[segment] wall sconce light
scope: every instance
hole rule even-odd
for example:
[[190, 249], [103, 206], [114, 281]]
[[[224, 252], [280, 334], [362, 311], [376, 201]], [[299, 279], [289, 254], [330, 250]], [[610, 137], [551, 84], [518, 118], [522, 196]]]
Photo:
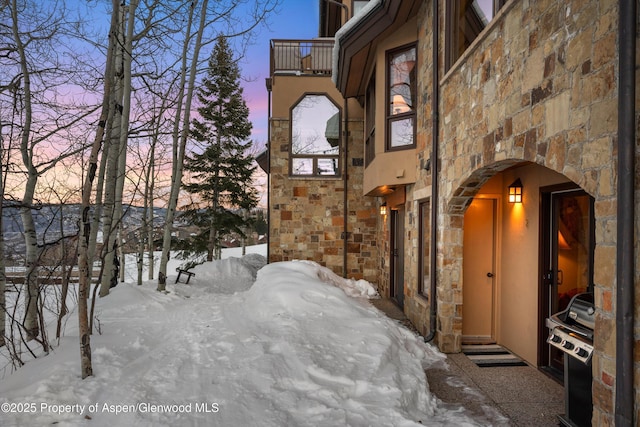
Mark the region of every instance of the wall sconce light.
[[508, 199], [509, 203], [522, 203], [523, 187], [520, 179], [519, 178], [511, 184], [508, 188]]
[[380, 207], [380, 215], [385, 216], [383, 215], [387, 215], [387, 206], [385, 201]]

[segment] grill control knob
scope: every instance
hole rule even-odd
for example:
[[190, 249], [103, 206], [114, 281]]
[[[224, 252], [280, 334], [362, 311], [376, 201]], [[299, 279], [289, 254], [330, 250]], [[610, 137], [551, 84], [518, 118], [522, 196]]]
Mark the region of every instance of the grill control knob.
[[585, 357], [589, 355], [588, 351], [583, 348], [577, 347], [574, 351], [576, 355], [580, 357]]
[[561, 337], [558, 336], [554, 334], [553, 333], [550, 337], [550, 341], [555, 342], [553, 343], [558, 343], [562, 341]]
[[575, 347], [573, 343], [569, 342], [570, 341], [563, 340], [561, 344], [562, 347], [568, 350], [572, 350]]

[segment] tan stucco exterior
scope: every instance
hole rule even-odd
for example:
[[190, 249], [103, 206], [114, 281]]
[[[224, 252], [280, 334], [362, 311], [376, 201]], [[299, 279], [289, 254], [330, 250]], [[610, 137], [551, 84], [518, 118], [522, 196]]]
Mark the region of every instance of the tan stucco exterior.
[[[403, 186], [414, 183], [416, 179], [416, 149], [408, 149], [397, 151], [385, 151], [386, 122], [384, 114], [376, 114], [375, 123], [376, 134], [375, 157], [367, 168], [367, 172], [364, 177], [364, 194], [375, 194], [377, 189], [382, 186]], [[375, 54], [375, 71], [376, 93], [381, 95], [376, 97], [376, 111], [383, 112], [387, 110], [386, 89], [386, 71], [388, 67], [386, 63], [386, 52], [390, 49], [417, 42], [417, 19], [416, 17], [396, 31], [387, 39], [383, 40], [377, 48]]]

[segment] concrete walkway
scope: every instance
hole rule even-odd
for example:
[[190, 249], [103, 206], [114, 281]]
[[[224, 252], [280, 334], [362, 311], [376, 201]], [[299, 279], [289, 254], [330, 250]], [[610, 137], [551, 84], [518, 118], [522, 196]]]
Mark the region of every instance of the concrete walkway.
[[[447, 355], [447, 367], [442, 369], [428, 369], [426, 374], [430, 389], [447, 407], [461, 410], [469, 414], [483, 425], [527, 427], [558, 427], [557, 415], [564, 413], [564, 387], [535, 368], [530, 366], [492, 367], [480, 368], [462, 353]], [[404, 313], [389, 299], [371, 300], [373, 305], [392, 318], [412, 328]]]

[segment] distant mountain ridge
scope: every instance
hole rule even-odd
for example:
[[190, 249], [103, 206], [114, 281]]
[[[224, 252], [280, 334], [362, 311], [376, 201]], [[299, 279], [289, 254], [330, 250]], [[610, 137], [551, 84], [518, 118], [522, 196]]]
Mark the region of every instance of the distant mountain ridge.
[[[36, 227], [36, 231], [40, 237], [41, 233], [51, 232], [59, 235], [62, 228], [66, 236], [76, 234], [79, 226], [81, 208], [81, 204], [46, 204], [32, 210]], [[22, 221], [20, 217], [20, 209], [12, 204], [5, 202], [2, 213], [2, 222], [4, 233], [23, 233]], [[123, 207], [124, 211], [124, 222], [125, 228], [136, 227], [142, 225], [143, 208], [131, 205], [127, 205]], [[166, 208], [154, 208], [154, 223], [163, 222], [166, 214]]]
[[[81, 204], [46, 204], [32, 210], [36, 227], [37, 241], [40, 246], [57, 240], [63, 236], [72, 236], [78, 233], [81, 214]], [[24, 254], [23, 224], [20, 215], [20, 209], [10, 202], [5, 202], [2, 212], [2, 224], [4, 233], [5, 251], [8, 257], [19, 257]], [[124, 210], [123, 222], [126, 229], [134, 229], [140, 227], [142, 223], [143, 208], [131, 205], [123, 206]], [[166, 213], [166, 208], [154, 208], [154, 225], [159, 226], [163, 224]]]

